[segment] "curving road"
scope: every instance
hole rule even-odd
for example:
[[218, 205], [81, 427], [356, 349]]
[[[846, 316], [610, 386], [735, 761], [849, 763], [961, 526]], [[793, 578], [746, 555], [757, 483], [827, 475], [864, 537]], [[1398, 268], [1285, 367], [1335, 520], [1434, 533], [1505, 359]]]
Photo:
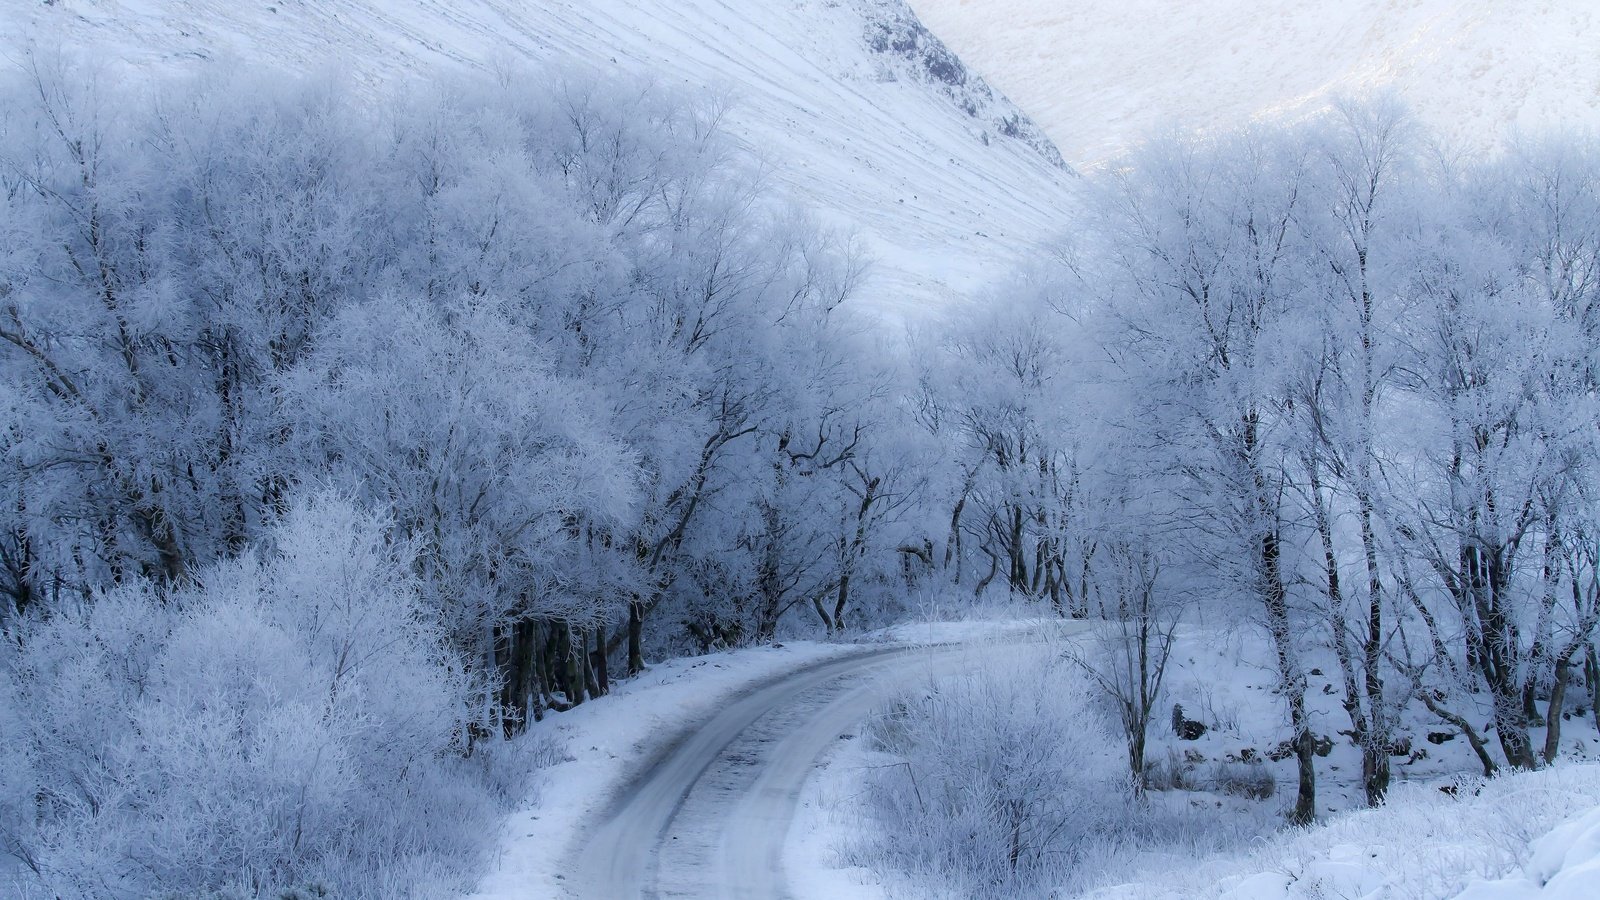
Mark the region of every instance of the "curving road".
[[620, 793], [569, 869], [574, 897], [597, 900], [640, 897], [767, 898], [787, 896], [781, 854], [803, 784], [828, 747], [859, 724], [899, 683], [961, 664], [963, 648], [940, 646], [872, 650], [819, 663], [762, 685], [733, 701], [665, 751]]

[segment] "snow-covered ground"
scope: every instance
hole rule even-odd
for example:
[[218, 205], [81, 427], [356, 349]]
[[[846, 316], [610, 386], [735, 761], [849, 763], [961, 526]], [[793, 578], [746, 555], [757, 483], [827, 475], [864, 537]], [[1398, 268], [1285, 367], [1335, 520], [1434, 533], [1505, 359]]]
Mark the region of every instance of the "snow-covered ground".
[[909, 0], [930, 28], [1042, 124], [1073, 164], [1092, 165], [1146, 133], [1175, 123], [1226, 128], [1262, 114], [1286, 112], [1332, 92], [1391, 86], [1437, 131], [1477, 147], [1500, 138], [1508, 128], [1600, 127], [1600, 5], [1591, 0], [1339, 0], [1184, 0]]
[[1528, 861], [1515, 873], [1505, 878], [1476, 882], [1460, 895], [1460, 900], [1589, 900], [1600, 895], [1600, 807], [1573, 816], [1532, 843]]
[[[733, 702], [763, 685], [834, 659], [861, 655], [865, 650], [950, 645], [977, 647], [992, 641], [1017, 640], [1053, 623], [1013, 620], [913, 623], [863, 636], [857, 643], [792, 642], [779, 646], [746, 649], [660, 663], [635, 679], [618, 684], [612, 694], [541, 722], [531, 729], [529, 739], [548, 743], [562, 760], [541, 772], [538, 796], [505, 823], [495, 864], [475, 895], [475, 900], [566, 896], [575, 889], [567, 866], [600, 818], [630, 782], [651, 767], [674, 742]], [[835, 767], [829, 754], [819, 776], [808, 781], [800, 797], [800, 812], [783, 851], [791, 887], [800, 897], [839, 898], [855, 895], [839, 892], [853, 885], [871, 898], [872, 874], [850, 867], [834, 852], [860, 823], [832, 791], [851, 782], [851, 743], [841, 742], [845, 762]], [[920, 671], [914, 657], [900, 666], [914, 675]]]
[[531, 739], [553, 742], [565, 759], [542, 772], [537, 800], [505, 822], [499, 857], [475, 897], [481, 900], [563, 896], [568, 892], [562, 867], [594, 818], [613, 801], [618, 790], [659, 752], [664, 738], [681, 733], [686, 724], [701, 720], [727, 702], [760, 683], [817, 662], [860, 651], [857, 645], [798, 642], [778, 647], [754, 648], [662, 662], [637, 678], [617, 684], [612, 694], [536, 724], [530, 731]]
[[[1309, 829], [1279, 830], [1294, 791], [1293, 760], [1263, 761], [1266, 751], [1287, 736], [1265, 644], [1247, 628], [1192, 628], [1175, 651], [1165, 702], [1183, 703], [1186, 716], [1210, 726], [1201, 740], [1180, 741], [1164, 720], [1152, 724], [1150, 758], [1187, 758], [1194, 789], [1152, 792], [1150, 802], [1170, 809], [1190, 826], [1234, 835], [1211, 843], [1227, 850], [1198, 854], [1182, 840], [1171, 848], [1116, 848], [1093, 879], [1095, 900], [1324, 898], [1514, 900], [1600, 897], [1600, 767], [1593, 730], [1576, 715], [1563, 742], [1563, 758], [1554, 768], [1483, 780], [1463, 739], [1434, 743], [1426, 735], [1451, 731], [1419, 709], [1408, 710], [1400, 727], [1412, 738], [1415, 755], [1396, 757], [1390, 801], [1381, 810], [1362, 807], [1357, 750], [1337, 731], [1345, 722], [1323, 660], [1314, 659], [1310, 701], [1316, 731], [1335, 737], [1333, 752], [1318, 761], [1320, 822]], [[844, 743], [823, 765], [804, 792], [786, 853], [792, 869], [812, 871], [807, 896], [864, 900], [917, 895], [929, 888], [902, 883], [897, 874], [864, 868], [872, 824], [862, 805], [864, 782], [874, 768], [894, 761], [862, 741]], [[1278, 790], [1265, 800], [1234, 796], [1212, 779], [1241, 771], [1244, 758], [1272, 773]]]
[[863, 304], [893, 319], [911, 319], [995, 278], [1065, 226], [1074, 179], [1016, 109], [962, 69], [949, 67], [900, 0], [448, 0], [278, 0], [271, 2], [216, 0], [0, 0], [0, 54], [16, 59], [29, 46], [64, 46], [135, 66], [134, 73], [202, 67], [206, 61], [262, 61], [294, 72], [336, 68], [375, 83], [455, 65], [486, 70], [509, 63], [563, 60], [729, 94], [734, 104], [727, 121], [731, 132], [760, 157], [776, 182], [826, 221], [858, 233], [875, 265], [861, 291]]
[[[1218, 626], [1185, 630], [1176, 646], [1164, 689], [1163, 713], [1181, 704], [1186, 718], [1206, 724], [1208, 731], [1197, 740], [1179, 740], [1173, 733], [1169, 715], [1158, 716], [1152, 725], [1150, 759], [1168, 756], [1195, 761], [1188, 765], [1202, 782], [1218, 764], [1228, 765], [1247, 760], [1262, 765], [1273, 776], [1278, 788], [1270, 802], [1285, 812], [1293, 803], [1296, 772], [1292, 757], [1274, 761], [1265, 757], [1289, 736], [1284, 700], [1276, 693], [1275, 661], [1270, 647], [1254, 628]], [[1308, 672], [1307, 708], [1314, 733], [1332, 739], [1330, 754], [1317, 760], [1319, 815], [1358, 809], [1365, 803], [1360, 781], [1360, 751], [1343, 733], [1352, 727], [1341, 703], [1343, 692], [1340, 673], [1332, 653], [1321, 649], [1304, 653], [1303, 664]], [[1466, 740], [1415, 701], [1403, 711], [1394, 738], [1410, 747], [1407, 753], [1391, 757], [1393, 782], [1431, 785], [1458, 773], [1482, 771]], [[1581, 759], [1600, 759], [1600, 740], [1583, 716], [1575, 716], [1563, 733], [1561, 755]], [[1543, 728], [1533, 729], [1535, 746], [1543, 746]], [[1429, 734], [1450, 736], [1438, 744], [1430, 740]], [[1488, 721], [1487, 709], [1470, 714]]]
[[1089, 894], [1095, 900], [1187, 900], [1201, 897], [1222, 900], [1323, 900], [1327, 898], [1361, 898], [1365, 900], [1545, 900], [1586, 900], [1600, 893], [1600, 767], [1586, 762], [1484, 781], [1464, 779], [1445, 793], [1437, 785], [1401, 784], [1384, 808], [1343, 813], [1311, 828], [1280, 833], [1247, 852], [1187, 861]]
[[[1560, 764], [1542, 772], [1511, 774], [1486, 782], [1465, 739], [1457, 736], [1436, 744], [1430, 737], [1456, 733], [1415, 704], [1405, 710], [1397, 730], [1412, 752], [1392, 758], [1394, 783], [1385, 808], [1363, 809], [1359, 753], [1339, 732], [1350, 727], [1340, 701], [1339, 675], [1330, 654], [1308, 655], [1308, 706], [1316, 732], [1334, 738], [1331, 754], [1317, 761], [1320, 825], [1274, 835], [1250, 851], [1194, 860], [1163, 875], [1147, 875], [1091, 895], [1102, 900], [1210, 897], [1249, 900], [1272, 898], [1448, 898], [1465, 889], [1473, 900], [1600, 896], [1600, 739], [1577, 709], [1563, 734]], [[1270, 651], [1251, 629], [1217, 627], [1189, 630], [1175, 650], [1166, 700], [1183, 704], [1187, 716], [1210, 726], [1198, 741], [1178, 741], [1165, 721], [1153, 726], [1153, 753], [1202, 758], [1195, 771], [1203, 782], [1209, 765], [1239, 761], [1248, 747], [1256, 758], [1287, 736], [1281, 699], [1273, 694]], [[1270, 803], [1285, 806], [1293, 801], [1293, 759], [1262, 762], [1274, 775], [1279, 789]], [[1543, 745], [1543, 728], [1533, 729], [1535, 745]], [[1556, 828], [1570, 818], [1580, 824]]]
[[[1395, 759], [1395, 786], [1385, 809], [1361, 809], [1356, 750], [1340, 736], [1330, 756], [1318, 760], [1321, 821], [1313, 828], [1266, 835], [1247, 847], [1201, 859], [1149, 854], [1112, 864], [1114, 882], [1090, 895], [1101, 900], [1200, 897], [1258, 900], [1269, 898], [1449, 898], [1461, 894], [1467, 900], [1525, 900], [1600, 896], [1600, 770], [1592, 731], [1574, 721], [1558, 767], [1486, 781], [1471, 774], [1475, 761], [1462, 739], [1436, 744], [1424, 740], [1427, 732], [1450, 730], [1413, 711], [1404, 722], [1422, 756]], [[532, 739], [549, 742], [565, 760], [543, 771], [538, 798], [506, 823], [496, 864], [481, 886], [476, 900], [568, 895], [569, 864], [580, 842], [631, 781], [652, 766], [678, 735], [759, 687], [825, 661], [861, 653], [864, 646], [981, 645], [1050, 627], [1036, 620], [910, 622], [848, 644], [797, 642], [665, 662], [601, 699], [536, 725]], [[1257, 759], [1286, 735], [1263, 643], [1244, 629], [1194, 629], [1176, 650], [1166, 698], [1211, 728], [1199, 741], [1178, 741], [1164, 721], [1153, 723], [1151, 756], [1190, 751], [1197, 780], [1205, 782], [1212, 765], [1236, 761], [1251, 747]], [[882, 755], [862, 740], [838, 741], [803, 788], [782, 852], [789, 890], [799, 899], [872, 900], [916, 893], [893, 875], [864, 868], [857, 853], [869, 824], [859, 805], [862, 776]], [[1273, 827], [1293, 793], [1292, 761], [1264, 762], [1280, 786], [1267, 800], [1248, 800], [1213, 790], [1157, 793], [1154, 802], [1214, 806], [1228, 828]], [[1342, 714], [1326, 674], [1312, 674], [1311, 707], [1318, 732], [1336, 735]]]

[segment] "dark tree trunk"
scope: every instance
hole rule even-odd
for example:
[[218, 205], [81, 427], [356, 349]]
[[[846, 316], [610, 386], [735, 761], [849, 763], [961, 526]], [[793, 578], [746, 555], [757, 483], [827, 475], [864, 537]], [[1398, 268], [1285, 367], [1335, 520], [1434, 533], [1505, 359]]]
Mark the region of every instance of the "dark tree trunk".
[[1009, 571], [1008, 580], [1011, 591], [1027, 596], [1031, 595], [1026, 554], [1023, 546], [1024, 524], [1024, 513], [1020, 506], [1013, 506], [1008, 524], [1008, 550]]
[[1585, 673], [1590, 702], [1592, 716], [1597, 732], [1600, 732], [1600, 658], [1597, 654], [1592, 642], [1586, 647], [1585, 660]]
[[597, 695], [603, 696], [609, 693], [609, 678], [606, 628], [603, 624], [597, 627], [593, 661], [598, 689]]
[[844, 620], [845, 611], [847, 607], [852, 576], [848, 569], [841, 574], [836, 596], [836, 600], [832, 616], [830, 621], [825, 620], [830, 633], [842, 633], [845, 627]]
[[595, 668], [594, 655], [590, 650], [588, 632], [580, 631], [576, 636], [576, 653], [581, 669], [581, 677], [587, 694], [590, 698], [601, 696], [601, 691]]
[[586, 700], [586, 682], [585, 673], [588, 667], [581, 635], [575, 635], [569, 625], [563, 623], [560, 627], [560, 643], [564, 685], [568, 701], [573, 707], [582, 703]]
[[1367, 704], [1367, 730], [1363, 748], [1363, 781], [1368, 805], [1377, 806], [1383, 802], [1391, 781], [1390, 746], [1392, 742], [1392, 732], [1382, 676], [1383, 624], [1383, 588], [1373, 523], [1374, 510], [1371, 499], [1364, 488], [1358, 493], [1363, 551], [1366, 565], [1368, 614], [1363, 647], [1364, 686]]
[[1418, 695], [1428, 709], [1441, 719], [1456, 727], [1468, 740], [1469, 744], [1478, 758], [1483, 769], [1485, 777], [1492, 777], [1498, 772], [1498, 767], [1490, 754], [1482, 737], [1466, 718], [1442, 707], [1424, 690]]
[[505, 734], [508, 738], [525, 731], [536, 705], [535, 698], [537, 626], [532, 620], [521, 620], [505, 631], [507, 643], [502, 692], [502, 718]]
[[1279, 535], [1271, 530], [1262, 539], [1260, 547], [1261, 572], [1264, 582], [1267, 625], [1275, 646], [1280, 683], [1290, 707], [1290, 721], [1297, 762], [1298, 779], [1296, 801], [1289, 817], [1291, 824], [1306, 825], [1315, 820], [1316, 802], [1314, 740], [1305, 703], [1305, 680], [1295, 651], [1288, 611], [1287, 591], [1281, 576]]
[[1141, 795], [1145, 792], [1145, 783], [1144, 779], [1145, 767], [1147, 724], [1143, 727], [1129, 728], [1128, 741], [1129, 762], [1133, 776], [1135, 793]]
[[642, 648], [642, 638], [644, 611], [644, 604], [637, 599], [629, 603], [629, 615], [627, 631], [627, 674], [632, 677], [644, 671], [644, 662]]
[[1547, 730], [1542, 754], [1544, 763], [1548, 765], [1554, 762], [1558, 754], [1565, 694], [1571, 666], [1570, 659], [1572, 654], [1565, 654], [1555, 663], [1554, 676], [1546, 719], [1547, 723]]
[[540, 622], [535, 625], [533, 637], [534, 664], [536, 685], [540, 709], [551, 705], [551, 695], [556, 689], [556, 682], [552, 662], [550, 631], [554, 630], [548, 623]]
[[1519, 651], [1517, 631], [1507, 615], [1504, 594], [1509, 573], [1499, 551], [1468, 542], [1461, 549], [1461, 570], [1465, 576], [1468, 609], [1475, 619], [1469, 631], [1469, 641], [1476, 646], [1479, 670], [1491, 694], [1496, 735], [1508, 765], [1514, 768], [1530, 770], [1537, 766], [1523, 706], [1523, 693], [1515, 675], [1515, 662]]

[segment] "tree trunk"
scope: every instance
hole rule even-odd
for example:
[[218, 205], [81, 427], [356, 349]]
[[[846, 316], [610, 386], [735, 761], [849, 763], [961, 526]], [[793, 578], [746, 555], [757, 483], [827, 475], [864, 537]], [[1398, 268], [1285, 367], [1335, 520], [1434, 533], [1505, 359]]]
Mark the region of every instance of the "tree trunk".
[[595, 650], [593, 659], [599, 695], [603, 696], [609, 693], [609, 683], [607, 641], [606, 629], [605, 625], [599, 625], [596, 630]]
[[[1366, 702], [1364, 706], [1356, 663], [1346, 631], [1345, 604], [1330, 519], [1314, 461], [1308, 467], [1314, 517], [1323, 552], [1324, 576], [1334, 648], [1340, 668], [1344, 695], [1342, 703], [1351, 722], [1353, 736], [1362, 753], [1362, 775], [1367, 805], [1376, 807], [1382, 803], [1389, 781], [1388, 741], [1373, 728], [1377, 704], [1382, 704], [1381, 681], [1375, 694], [1369, 667], [1366, 673]], [[1369, 653], [1363, 656], [1363, 667], [1373, 666]], [[1363, 649], [1370, 650], [1370, 642]]]
[[509, 738], [526, 730], [531, 711], [535, 708], [534, 700], [536, 625], [532, 620], [520, 620], [505, 631], [507, 646], [506, 668], [502, 675], [503, 683], [501, 704], [505, 736]]
[[1141, 710], [1134, 708], [1134, 702], [1130, 699], [1123, 702], [1129, 762], [1136, 795], [1143, 796], [1145, 789], [1145, 763], [1149, 713], [1148, 708]]
[[1260, 551], [1268, 628], [1275, 645], [1280, 683], [1290, 707], [1290, 721], [1297, 761], [1298, 779], [1296, 802], [1289, 816], [1292, 825], [1306, 825], [1314, 821], [1316, 812], [1314, 741], [1305, 704], [1305, 678], [1300, 669], [1288, 615], [1287, 591], [1281, 577], [1279, 536], [1274, 530], [1262, 537]]
[[551, 694], [555, 687], [555, 680], [551, 663], [549, 627], [548, 623], [537, 622], [533, 637], [534, 665], [536, 682], [535, 689], [537, 693], [541, 710], [550, 704]]
[[953, 563], [955, 567], [951, 583], [961, 584], [963, 557], [961, 534], [961, 519], [967, 499], [972, 487], [974, 476], [969, 474], [964, 484], [963, 491], [953, 508], [950, 520], [950, 530], [944, 558], [944, 566], [948, 571]]
[[836, 632], [833, 620], [829, 612], [826, 607], [822, 597], [819, 595], [812, 598], [812, 605], [825, 627], [826, 632], [831, 635]]
[[583, 684], [589, 697], [597, 697], [602, 694], [595, 669], [594, 656], [589, 647], [588, 631], [581, 631], [577, 634], [576, 643], [577, 656], [580, 664]]
[[842, 574], [838, 585], [834, 610], [830, 621], [828, 617], [824, 617], [829, 633], [842, 633], [844, 629], [844, 616], [848, 601], [851, 581], [851, 572], [847, 569]]
[[644, 663], [642, 649], [642, 635], [644, 612], [644, 604], [637, 599], [629, 603], [629, 615], [627, 631], [627, 674], [632, 677], [644, 671]]
[[1487, 748], [1486, 743], [1466, 718], [1442, 707], [1424, 690], [1417, 694], [1428, 709], [1441, 719], [1457, 728], [1468, 740], [1483, 768], [1485, 777], [1494, 777], [1498, 768]]
[[560, 643], [564, 685], [568, 702], [574, 707], [584, 702], [586, 689], [585, 672], [587, 665], [580, 636], [575, 636], [570, 626], [564, 623], [560, 627]]
[[1600, 733], [1600, 661], [1592, 642], [1586, 647], [1585, 662], [1586, 682], [1589, 694], [1591, 711], [1596, 730]]
[[1013, 593], [1020, 593], [1026, 596], [1031, 595], [1026, 554], [1023, 546], [1024, 524], [1024, 514], [1021, 506], [1013, 506], [1009, 524], [1008, 554], [1009, 560], [1009, 587]]
[[1552, 764], [1558, 756], [1564, 700], [1570, 669], [1570, 654], [1565, 654], [1556, 661], [1554, 672], [1554, 680], [1546, 716], [1547, 728], [1542, 756], [1545, 764]]
[[1368, 613], [1363, 648], [1364, 685], [1367, 703], [1367, 728], [1363, 747], [1363, 780], [1368, 806], [1378, 806], [1383, 802], [1391, 781], [1390, 747], [1392, 736], [1382, 674], [1383, 622], [1383, 588], [1373, 523], [1373, 503], [1364, 487], [1358, 493], [1361, 537], [1367, 573], [1367, 589]]
[[1523, 692], [1515, 677], [1515, 660], [1519, 652], [1517, 630], [1506, 615], [1504, 594], [1509, 573], [1499, 550], [1472, 543], [1461, 548], [1461, 571], [1465, 574], [1468, 608], [1476, 620], [1469, 629], [1469, 642], [1476, 646], [1479, 670], [1491, 694], [1496, 735], [1509, 766], [1530, 771], [1537, 766], [1523, 708]]

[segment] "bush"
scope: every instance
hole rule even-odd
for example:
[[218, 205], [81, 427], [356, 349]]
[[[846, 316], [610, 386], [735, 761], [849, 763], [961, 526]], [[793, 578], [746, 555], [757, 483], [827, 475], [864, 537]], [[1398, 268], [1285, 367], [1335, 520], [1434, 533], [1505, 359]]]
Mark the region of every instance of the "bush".
[[1218, 761], [1211, 764], [1202, 776], [1196, 771], [1204, 757], [1183, 755], [1169, 748], [1164, 757], [1155, 757], [1147, 762], [1144, 772], [1144, 786], [1151, 791], [1212, 791], [1233, 796], [1257, 800], [1269, 799], [1275, 794], [1276, 782], [1272, 772], [1261, 762]]
[[937, 680], [891, 704], [870, 729], [871, 739], [893, 759], [871, 770], [866, 783], [867, 810], [881, 826], [876, 843], [867, 850], [879, 862], [914, 877], [928, 890], [969, 897], [1015, 897], [1047, 892], [1104, 840], [1115, 840], [1131, 813], [1132, 799], [1115, 735], [1073, 666], [1052, 654], [1008, 652], [1009, 658], [984, 660], [980, 670]]
[[1196, 789], [1192, 765], [1182, 758], [1176, 750], [1169, 748], [1164, 757], [1153, 757], [1146, 762], [1144, 773], [1144, 785], [1148, 790], [1157, 791], [1179, 790], [1188, 791]]
[[499, 817], [528, 786], [510, 773], [533, 768], [506, 747], [469, 760], [458, 741], [471, 687], [436, 622], [424, 614], [407, 550], [384, 543], [385, 524], [335, 497], [296, 503], [260, 554], [196, 572], [191, 585], [164, 597], [137, 581], [22, 630], [0, 683], [0, 724], [4, 724], [0, 848], [20, 859], [39, 888], [61, 896], [391, 897], [441, 893], [466, 886]]
[[1210, 788], [1224, 794], [1255, 800], [1269, 799], [1275, 794], [1276, 784], [1273, 773], [1261, 762], [1223, 762], [1213, 764], [1207, 783]]

